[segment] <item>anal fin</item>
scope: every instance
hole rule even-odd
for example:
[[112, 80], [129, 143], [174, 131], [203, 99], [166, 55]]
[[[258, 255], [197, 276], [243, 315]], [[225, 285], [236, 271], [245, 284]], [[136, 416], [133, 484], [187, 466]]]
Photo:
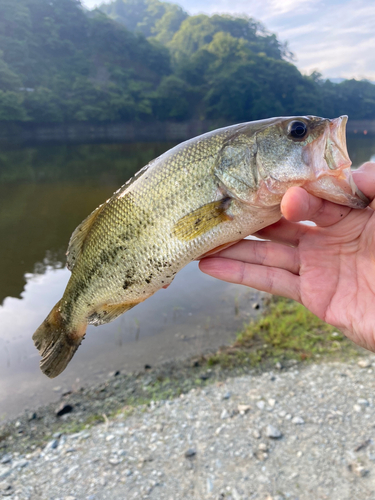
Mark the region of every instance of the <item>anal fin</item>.
[[232, 200], [229, 196], [220, 200], [206, 204], [183, 217], [176, 223], [173, 230], [173, 234], [180, 240], [189, 241], [207, 232], [221, 223], [225, 221], [232, 220], [231, 216], [226, 213], [226, 211], [229, 207]]
[[126, 312], [135, 306], [138, 302], [136, 303], [107, 304], [101, 306], [96, 309], [94, 313], [90, 314], [88, 320], [89, 324], [97, 326], [108, 323], [114, 320], [122, 314]]

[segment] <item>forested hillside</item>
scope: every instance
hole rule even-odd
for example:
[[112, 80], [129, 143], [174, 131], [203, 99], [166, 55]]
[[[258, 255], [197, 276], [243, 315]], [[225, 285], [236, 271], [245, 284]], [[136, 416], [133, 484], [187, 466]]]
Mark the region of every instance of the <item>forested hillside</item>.
[[351, 80], [336, 84], [321, 79], [318, 73], [305, 77], [291, 62], [287, 47], [252, 18], [220, 15], [209, 16], [205, 15], [190, 16], [177, 5], [157, 0], [117, 0], [94, 11], [85, 11], [78, 0], [0, 0], [0, 120], [30, 120], [40, 122], [79, 121], [103, 121], [206, 118], [234, 121], [252, 120], [275, 115], [314, 114], [329, 116], [348, 114], [355, 119], [375, 119], [375, 86], [369, 82]]

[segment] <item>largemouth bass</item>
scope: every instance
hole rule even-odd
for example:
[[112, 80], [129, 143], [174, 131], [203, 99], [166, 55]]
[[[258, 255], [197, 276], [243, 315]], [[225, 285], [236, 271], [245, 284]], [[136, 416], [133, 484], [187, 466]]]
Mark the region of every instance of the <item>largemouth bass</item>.
[[62, 298], [34, 334], [33, 339], [42, 357], [41, 370], [50, 377], [55, 377], [63, 371], [82, 341], [88, 324], [100, 325], [111, 321], [171, 283], [176, 273], [188, 263], [232, 244], [280, 219], [280, 203], [283, 195], [290, 186], [302, 186], [309, 192], [328, 200], [355, 208], [365, 208], [369, 201], [355, 186], [350, 170], [351, 163], [346, 150], [345, 128], [347, 116], [332, 120], [310, 116], [275, 118], [226, 127], [195, 138], [178, 145], [147, 165], [77, 227], [71, 238], [67, 254], [67, 265], [72, 274]]

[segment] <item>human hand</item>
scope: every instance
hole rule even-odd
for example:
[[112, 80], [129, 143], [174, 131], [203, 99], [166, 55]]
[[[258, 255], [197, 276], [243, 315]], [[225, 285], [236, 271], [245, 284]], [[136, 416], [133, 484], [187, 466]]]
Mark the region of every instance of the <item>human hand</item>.
[[[202, 271], [221, 280], [245, 285], [274, 294], [294, 299], [304, 305], [318, 317], [338, 328], [357, 344], [375, 352], [375, 200], [364, 210], [353, 209], [326, 201], [315, 197], [299, 187], [292, 187], [283, 197], [281, 208], [284, 217], [278, 222], [259, 231], [255, 236], [271, 241], [260, 241], [244, 240], [212, 256], [201, 260], [199, 266]], [[375, 163], [366, 163], [353, 173], [354, 180], [361, 191], [372, 200], [375, 196]], [[298, 222], [306, 220], [313, 221], [317, 226], [308, 226]]]

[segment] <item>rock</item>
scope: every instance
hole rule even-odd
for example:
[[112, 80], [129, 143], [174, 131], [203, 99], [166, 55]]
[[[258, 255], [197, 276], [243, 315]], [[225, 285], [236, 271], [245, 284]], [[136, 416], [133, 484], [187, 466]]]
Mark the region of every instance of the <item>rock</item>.
[[55, 413], [57, 417], [60, 417], [67, 414], [72, 412], [73, 410], [73, 406], [69, 404], [62, 403], [58, 408]]
[[6, 464], [11, 462], [12, 460], [12, 455], [8, 453], [8, 454], [3, 455], [3, 456], [0, 461], [1, 464]]
[[257, 402], [256, 405], [260, 410], [263, 410], [265, 407], [265, 402], [262, 400], [261, 400]]
[[362, 406], [367, 406], [365, 407], [369, 406], [369, 401], [365, 399], [361, 398], [360, 397], [357, 401], [358, 404]]
[[260, 304], [257, 302], [256, 302], [252, 304], [252, 308], [255, 310], [259, 309], [260, 308]]
[[367, 475], [369, 472], [362, 464], [358, 463], [353, 463], [348, 466], [349, 470], [359, 477], [363, 477]]
[[358, 412], [358, 413], [362, 411], [362, 407], [358, 404], [354, 404], [353, 406], [353, 410], [356, 412]]
[[24, 459], [22, 459], [13, 462], [12, 467], [14, 469], [20, 469], [26, 467], [29, 463], [29, 461]]
[[276, 403], [276, 400], [272, 398], [271, 398], [269, 399], [268, 400], [268, 404], [271, 408], [275, 408], [274, 407]]
[[28, 411], [27, 416], [28, 421], [36, 420], [37, 418], [37, 413], [35, 412], [29, 412]]
[[237, 408], [239, 413], [242, 415], [243, 415], [250, 411], [251, 409], [251, 407], [249, 405], [239, 404]]
[[121, 463], [122, 460], [118, 459], [120, 458], [114, 457], [110, 457], [108, 461], [111, 465], [115, 466]]
[[5, 483], [0, 486], [0, 491], [2, 495], [4, 497], [13, 495], [14, 491], [13, 486], [9, 483]]
[[47, 452], [58, 447], [59, 443], [60, 442], [56, 439], [55, 439], [51, 441], [45, 446], [44, 451]]
[[253, 432], [253, 437], [256, 439], [260, 439], [261, 435], [259, 431], [255, 429]]
[[220, 416], [221, 419], [226, 419], [230, 417], [230, 416], [229, 412], [225, 409], [224, 408]]
[[358, 361], [358, 366], [362, 368], [369, 368], [372, 364], [372, 362], [368, 359], [362, 359]]
[[64, 500], [77, 500], [76, 497], [70, 496], [66, 496], [68, 497], [64, 497]]
[[213, 490], [213, 483], [211, 479], [209, 478], [208, 477], [206, 483], [207, 493], [211, 493]]
[[193, 448], [189, 448], [185, 453], [185, 457], [187, 458], [191, 458], [195, 456], [196, 454], [196, 450]]
[[282, 434], [280, 430], [273, 426], [274, 425], [269, 424], [266, 428], [266, 436], [273, 439], [278, 439], [282, 437]]
[[258, 449], [261, 451], [263, 451], [267, 452], [268, 450], [268, 445], [265, 443], [261, 443], [258, 445]]
[[368, 439], [366, 440], [355, 447], [354, 451], [357, 452], [358, 452], [365, 448], [370, 444], [371, 444], [371, 439]]
[[228, 390], [223, 396], [223, 398], [221, 399], [225, 400], [229, 399], [231, 396], [231, 394]]
[[110, 435], [107, 435], [105, 439], [107, 441], [105, 442], [110, 442], [114, 440], [115, 438], [116, 437], [112, 434], [108, 434]]
[[301, 425], [305, 423], [302, 417], [298, 416], [296, 416], [292, 418], [292, 423], [297, 425]]
[[283, 369], [282, 368], [282, 364], [280, 362], [276, 362], [275, 367], [276, 368], [279, 370]]

